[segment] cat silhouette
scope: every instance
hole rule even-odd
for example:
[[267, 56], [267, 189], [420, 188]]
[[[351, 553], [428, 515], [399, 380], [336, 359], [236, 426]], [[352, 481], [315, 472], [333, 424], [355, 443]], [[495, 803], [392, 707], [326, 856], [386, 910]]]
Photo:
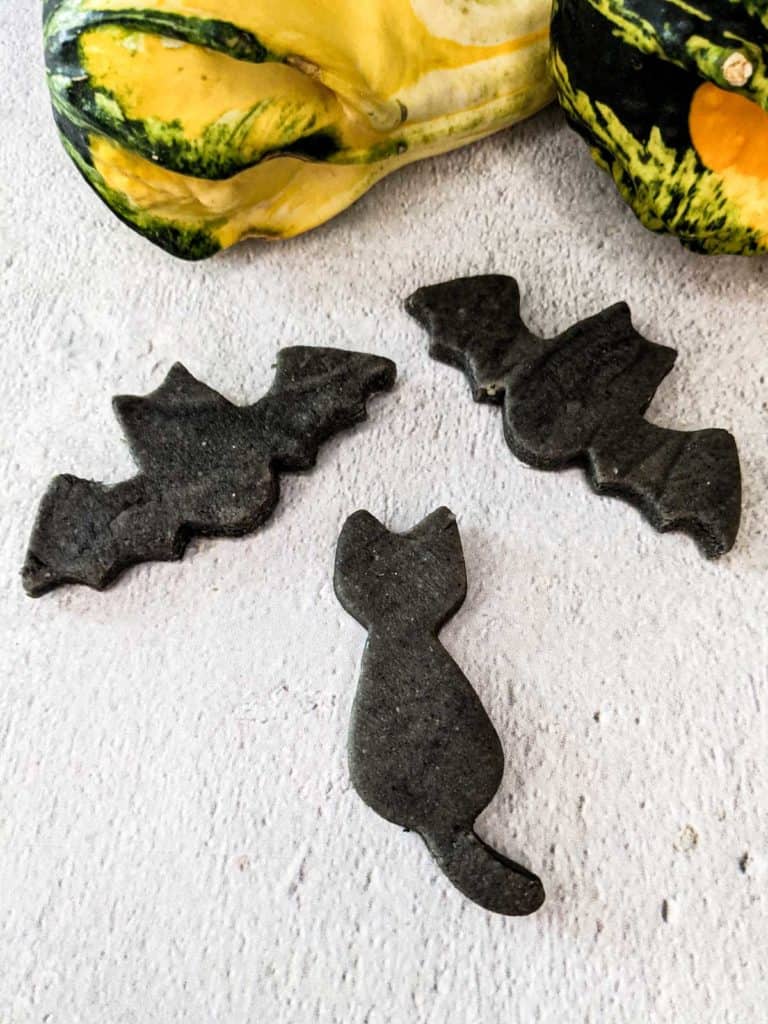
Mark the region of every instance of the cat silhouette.
[[338, 542], [334, 585], [340, 602], [368, 631], [349, 734], [349, 765], [352, 782], [360, 797], [383, 818], [420, 834], [444, 874], [464, 895], [489, 910], [506, 915], [526, 915], [540, 908], [545, 896], [540, 879], [484, 843], [474, 832], [474, 821], [492, 799], [503, 777], [504, 757], [500, 740], [474, 689], [437, 638], [440, 628], [460, 609], [466, 594], [465, 564], [456, 519], [447, 508], [439, 508], [406, 534], [392, 534], [367, 511], [357, 511], [347, 520]]

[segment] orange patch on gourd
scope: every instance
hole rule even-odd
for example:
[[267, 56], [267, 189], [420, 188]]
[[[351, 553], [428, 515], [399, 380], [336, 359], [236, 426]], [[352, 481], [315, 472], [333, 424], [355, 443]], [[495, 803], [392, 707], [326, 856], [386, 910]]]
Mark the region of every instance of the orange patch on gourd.
[[703, 164], [715, 173], [733, 172], [737, 174], [768, 181], [768, 113], [755, 103], [738, 94], [721, 89], [709, 82], [699, 87], [693, 97], [689, 114], [689, 128], [693, 144]]

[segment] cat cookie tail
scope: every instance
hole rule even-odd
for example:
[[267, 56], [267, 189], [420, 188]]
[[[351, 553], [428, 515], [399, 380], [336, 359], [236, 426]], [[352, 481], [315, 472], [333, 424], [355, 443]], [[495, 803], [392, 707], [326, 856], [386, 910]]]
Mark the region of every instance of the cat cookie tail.
[[452, 883], [466, 896], [489, 911], [510, 916], [524, 916], [539, 910], [545, 899], [545, 892], [541, 880], [535, 875], [490, 847], [479, 838], [472, 829], [454, 829], [447, 833], [424, 834], [424, 839], [438, 864]]

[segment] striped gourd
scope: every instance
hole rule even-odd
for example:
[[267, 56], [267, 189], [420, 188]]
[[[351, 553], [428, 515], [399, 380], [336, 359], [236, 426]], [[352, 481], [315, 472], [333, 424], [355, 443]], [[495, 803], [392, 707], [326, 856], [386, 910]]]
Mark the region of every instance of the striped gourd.
[[411, 161], [454, 148], [507, 126], [537, 111], [555, 95], [547, 67], [550, 0], [137, 0], [45, 0], [44, 17], [46, 63], [55, 116], [65, 146], [88, 182], [124, 221], [167, 250], [184, 258], [202, 258], [247, 236], [286, 237], [306, 231], [341, 211], [387, 173]]
[[587, 141], [596, 161], [610, 173], [622, 194], [646, 227], [675, 234], [691, 249], [709, 253], [762, 253], [768, 248], [768, 0], [556, 0], [552, 28], [552, 67], [560, 101], [573, 125]]

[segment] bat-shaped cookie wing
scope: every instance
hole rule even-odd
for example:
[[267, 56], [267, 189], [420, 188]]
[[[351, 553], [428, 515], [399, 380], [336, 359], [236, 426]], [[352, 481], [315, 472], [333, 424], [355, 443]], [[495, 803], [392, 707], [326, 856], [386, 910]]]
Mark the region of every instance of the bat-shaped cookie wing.
[[739, 458], [734, 438], [725, 430], [713, 429], [685, 432], [658, 427], [643, 418], [657, 388], [674, 364], [676, 351], [648, 341], [633, 328], [628, 307], [622, 302], [576, 325], [553, 339], [540, 339], [529, 331], [520, 318], [518, 285], [512, 278], [495, 275], [463, 279], [420, 289], [406, 301], [406, 309], [431, 333], [430, 355], [466, 372], [475, 400], [503, 404], [504, 435], [514, 454], [529, 465], [552, 470], [576, 463], [584, 465], [596, 492], [618, 496], [638, 506], [658, 531], [681, 530], [692, 536], [707, 556], [716, 558], [735, 544], [740, 519], [741, 485]]
[[279, 499], [279, 471], [305, 469], [314, 464], [320, 442], [366, 417], [366, 399], [376, 391], [393, 387], [395, 364], [380, 357], [331, 349], [298, 347], [279, 352], [275, 382], [268, 393], [255, 405], [238, 408], [176, 364], [158, 389], [147, 396], [119, 396], [112, 403], [141, 472], [130, 480], [110, 486], [67, 475], [54, 478], [41, 502], [21, 576], [27, 593], [36, 597], [64, 583], [77, 583], [103, 590], [126, 568], [139, 562], [180, 559], [192, 535], [238, 536], [253, 531], [269, 517]]

